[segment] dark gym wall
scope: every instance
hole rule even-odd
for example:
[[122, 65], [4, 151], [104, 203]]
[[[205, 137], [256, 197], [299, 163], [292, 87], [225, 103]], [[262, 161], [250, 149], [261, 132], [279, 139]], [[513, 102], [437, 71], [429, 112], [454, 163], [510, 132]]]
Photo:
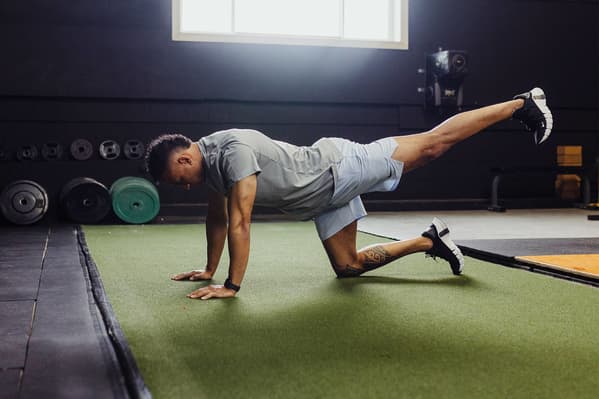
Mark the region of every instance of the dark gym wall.
[[[34, 0], [0, 3], [0, 45], [3, 61], [0, 66], [0, 147], [11, 154], [21, 145], [57, 141], [66, 146], [77, 137], [87, 138], [96, 145], [108, 137], [120, 142], [134, 137], [146, 141], [159, 133], [177, 131], [198, 138], [213, 131], [231, 127], [258, 128], [275, 138], [306, 145], [323, 136], [342, 136], [364, 143], [383, 136], [427, 130], [450, 114], [425, 111], [418, 87], [424, 86], [424, 76], [416, 72], [424, 66], [425, 55], [440, 48], [468, 50], [471, 73], [465, 84], [465, 109], [497, 102], [539, 84], [547, 91], [555, 119], [555, 132], [550, 143], [536, 148], [516, 122], [507, 121], [451, 150], [441, 160], [405, 176], [399, 191], [388, 195], [368, 195], [368, 200], [402, 208], [396, 201], [468, 199], [485, 198], [490, 194], [490, 168], [498, 166], [555, 165], [556, 144], [583, 144], [585, 163], [592, 163], [598, 151], [599, 14], [597, 1], [455, 0], [411, 0], [410, 5], [410, 49], [406, 51], [315, 47], [178, 42], [171, 41], [171, 2], [166, 0], [45, 1]], [[122, 175], [140, 175], [139, 161], [100, 161], [97, 155], [87, 162], [66, 161], [21, 163], [11, 160], [1, 163], [0, 188], [14, 179], [31, 178], [45, 185], [53, 198], [68, 179], [86, 174], [108, 185]], [[509, 197], [552, 197], [552, 175], [507, 181], [502, 195]], [[202, 202], [205, 197], [202, 189], [187, 193], [161, 186], [163, 204]]]

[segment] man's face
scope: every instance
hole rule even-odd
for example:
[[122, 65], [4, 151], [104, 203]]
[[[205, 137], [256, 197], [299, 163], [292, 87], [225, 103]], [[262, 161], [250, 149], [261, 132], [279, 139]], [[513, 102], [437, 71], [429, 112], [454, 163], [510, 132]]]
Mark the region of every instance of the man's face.
[[171, 184], [182, 186], [187, 190], [189, 190], [191, 185], [197, 184], [201, 183], [201, 165], [199, 161], [194, 159], [189, 153], [184, 151], [182, 152], [176, 152], [172, 154], [166, 170], [161, 181]]

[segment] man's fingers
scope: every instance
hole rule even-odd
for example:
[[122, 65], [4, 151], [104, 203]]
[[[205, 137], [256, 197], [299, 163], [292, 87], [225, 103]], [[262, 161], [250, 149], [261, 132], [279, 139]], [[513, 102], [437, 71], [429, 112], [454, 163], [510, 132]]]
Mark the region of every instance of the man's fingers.
[[200, 297], [210, 291], [205, 288], [201, 288], [201, 289], [196, 290], [187, 295], [190, 298], [194, 299]]
[[209, 292], [208, 294], [201, 297], [200, 299], [202, 300], [206, 300], [211, 298], [215, 296], [215, 292]]
[[199, 273], [196, 273], [192, 274], [189, 278], [190, 281], [201, 280], [201, 273], [197, 272]]
[[234, 296], [234, 292], [232, 296], [229, 290], [225, 289], [222, 285], [213, 285], [201, 288], [194, 291], [187, 295], [188, 298], [195, 299], [199, 298], [203, 300], [214, 298], [222, 298]]
[[192, 272], [183, 272], [185, 273], [180, 273], [175, 275], [170, 278], [173, 280], [182, 280], [187, 279], [194, 273]]
[[196, 270], [192, 270], [194, 271], [185, 272], [177, 274], [171, 277], [172, 280], [177, 280], [175, 281], [190, 279], [191, 276], [201, 273], [201, 271]]

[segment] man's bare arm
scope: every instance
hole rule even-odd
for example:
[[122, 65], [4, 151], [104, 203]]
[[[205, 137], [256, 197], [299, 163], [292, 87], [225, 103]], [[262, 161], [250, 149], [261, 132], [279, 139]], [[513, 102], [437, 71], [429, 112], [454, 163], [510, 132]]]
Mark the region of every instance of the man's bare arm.
[[228, 203], [228, 209], [230, 217], [228, 231], [228, 244], [230, 259], [229, 274], [229, 278], [232, 283], [239, 286], [243, 279], [249, 258], [250, 246], [250, 232], [251, 216], [256, 194], [257, 184], [257, 180], [256, 175], [251, 175], [238, 182], [232, 187]]
[[200, 280], [210, 280], [216, 271], [222, 255], [227, 234], [227, 201], [225, 196], [216, 192], [210, 191], [208, 201], [208, 212], [206, 222], [207, 260], [206, 266], [204, 270], [194, 270], [178, 274], [171, 277], [174, 280], [189, 280], [193, 281]]
[[[240, 286], [244, 276], [249, 258], [250, 242], [250, 231], [251, 215], [256, 194], [257, 184], [257, 179], [255, 174], [238, 181], [231, 189], [227, 203], [229, 220], [228, 231], [228, 244], [230, 261], [229, 270], [229, 282], [235, 285]], [[211, 285], [207, 287], [201, 288], [188, 295], [191, 298], [199, 298], [203, 299], [232, 297], [236, 295], [236, 290], [219, 285]]]
[[206, 272], [213, 276], [215, 273], [221, 258], [227, 235], [227, 222], [228, 218], [227, 209], [227, 200], [224, 195], [216, 192], [210, 191], [209, 195], [208, 212], [206, 222], [207, 256]]

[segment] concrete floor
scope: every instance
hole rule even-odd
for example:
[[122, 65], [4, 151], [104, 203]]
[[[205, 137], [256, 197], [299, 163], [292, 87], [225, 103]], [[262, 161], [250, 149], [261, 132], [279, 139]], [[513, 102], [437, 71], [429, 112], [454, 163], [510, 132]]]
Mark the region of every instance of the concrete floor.
[[454, 240], [512, 239], [571, 238], [599, 238], [599, 221], [587, 221], [587, 214], [599, 214], [599, 212], [579, 209], [527, 209], [525, 210], [509, 210], [503, 213], [484, 211], [437, 211], [381, 212], [371, 214], [359, 221], [358, 230], [365, 232], [397, 239], [406, 239], [418, 236], [429, 226], [433, 217], [438, 217], [447, 222]]

